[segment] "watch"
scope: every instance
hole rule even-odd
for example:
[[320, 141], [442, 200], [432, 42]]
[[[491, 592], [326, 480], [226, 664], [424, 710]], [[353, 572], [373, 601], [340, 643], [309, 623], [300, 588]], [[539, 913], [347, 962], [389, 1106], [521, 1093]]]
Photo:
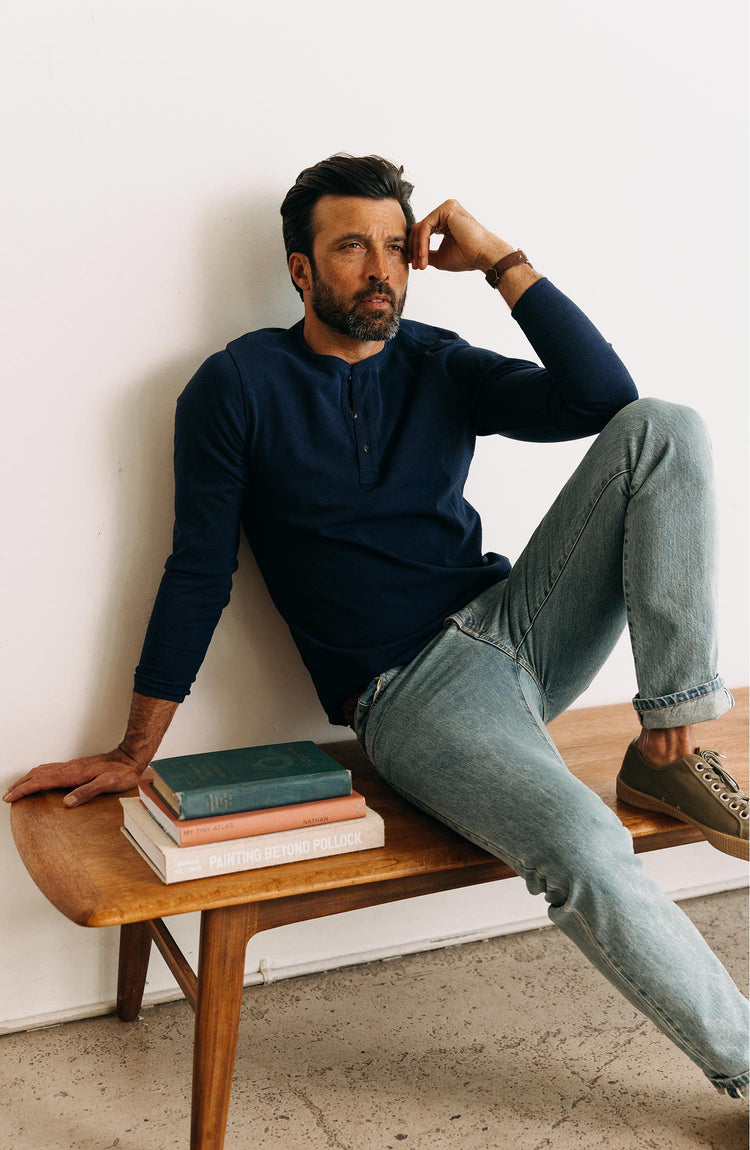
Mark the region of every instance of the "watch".
[[500, 260], [485, 273], [486, 280], [493, 289], [497, 289], [501, 278], [505, 271], [514, 266], [522, 264], [526, 264], [531, 267], [531, 263], [523, 251], [519, 249], [507, 255]]

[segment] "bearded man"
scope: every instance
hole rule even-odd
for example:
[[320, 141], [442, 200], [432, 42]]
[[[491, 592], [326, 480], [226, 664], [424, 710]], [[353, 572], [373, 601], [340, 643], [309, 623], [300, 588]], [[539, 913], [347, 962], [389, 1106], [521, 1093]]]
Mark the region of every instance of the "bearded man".
[[[713, 592], [714, 527], [710, 450], [700, 418], [688, 408], [642, 399], [618, 356], [576, 305], [533, 268], [524, 253], [488, 230], [451, 199], [415, 223], [403, 170], [380, 158], [337, 155], [303, 171], [281, 205], [289, 272], [304, 305], [304, 318], [289, 330], [267, 329], [243, 335], [201, 366], [178, 401], [175, 450], [176, 508], [174, 539], [138, 666], [128, 731], [115, 751], [33, 769], [4, 796], [10, 802], [43, 787], [68, 786], [67, 805], [136, 785], [194, 679], [230, 591], [241, 527], [245, 530], [274, 602], [286, 621], [332, 723], [349, 723], [379, 772], [408, 799], [505, 861], [550, 903], [550, 917], [620, 991], [695, 1062], [718, 1090], [736, 1097], [747, 1090], [747, 1014], [738, 989], [685, 915], [644, 874], [628, 833], [610, 810], [566, 769], [545, 728], [584, 691], [628, 622], [638, 685], [634, 708], [641, 729], [625, 752], [617, 786], [625, 800], [693, 822], [717, 849], [748, 858], [748, 802], [713, 750], [697, 750], [694, 726], [721, 715], [733, 702], [717, 670]], [[477, 434], [539, 441], [597, 437], [513, 567], [501, 553], [483, 552], [480, 518], [462, 495]], [[401, 318], [410, 270], [479, 271], [509, 307], [543, 365], [471, 346], [452, 332]], [[497, 498], [516, 503], [524, 492], [522, 476]]]

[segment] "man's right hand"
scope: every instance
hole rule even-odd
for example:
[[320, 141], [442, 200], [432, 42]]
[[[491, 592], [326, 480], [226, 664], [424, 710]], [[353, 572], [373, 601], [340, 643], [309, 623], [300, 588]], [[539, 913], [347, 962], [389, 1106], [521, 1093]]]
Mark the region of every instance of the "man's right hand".
[[73, 787], [63, 800], [65, 806], [72, 807], [84, 803], [98, 794], [123, 792], [135, 786], [157, 752], [162, 739], [179, 704], [173, 701], [133, 693], [127, 731], [119, 747], [108, 752], [59, 763], [48, 763], [34, 768], [12, 785], [3, 796], [3, 800], [10, 803], [41, 790]]
[[34, 768], [11, 786], [3, 797], [4, 801], [10, 803], [41, 790], [74, 787], [63, 799], [63, 804], [70, 807], [78, 805], [101, 793], [126, 791], [134, 787], [148, 764], [138, 765], [118, 748], [110, 752], [71, 760], [67, 762], [43, 764]]

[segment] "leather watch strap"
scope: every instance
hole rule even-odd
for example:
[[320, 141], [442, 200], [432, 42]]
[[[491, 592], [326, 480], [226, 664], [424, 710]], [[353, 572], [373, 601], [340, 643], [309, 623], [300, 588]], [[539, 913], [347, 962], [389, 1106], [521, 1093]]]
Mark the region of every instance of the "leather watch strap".
[[524, 252], [519, 249], [505, 256], [486, 272], [485, 277], [487, 281], [493, 289], [497, 288], [501, 278], [505, 271], [514, 266], [525, 264], [532, 266]]

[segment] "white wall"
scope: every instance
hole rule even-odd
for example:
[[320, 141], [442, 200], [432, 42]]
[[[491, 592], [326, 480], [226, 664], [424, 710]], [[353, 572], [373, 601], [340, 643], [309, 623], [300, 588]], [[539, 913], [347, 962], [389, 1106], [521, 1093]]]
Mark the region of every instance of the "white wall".
[[[369, 7], [336, 1], [261, 6], [236, 0], [30, 1], [5, 8], [0, 32], [3, 98], [3, 451], [3, 784], [37, 763], [111, 747], [121, 738], [135, 662], [170, 537], [171, 425], [174, 400], [201, 359], [247, 328], [295, 322], [300, 310], [284, 267], [277, 205], [301, 168], [334, 151], [379, 152], [406, 164], [418, 216], [453, 194], [482, 220], [518, 245], [592, 316], [628, 362], [644, 393], [692, 403], [709, 422], [716, 450], [723, 545], [721, 620], [724, 674], [732, 684], [747, 682], [745, 638], [746, 125], [745, 0], [686, 5], [679, 0], [507, 2], [421, 0]], [[329, 726], [245, 550], [233, 597], [194, 692], [168, 733], [164, 753], [305, 737], [323, 740], [347, 735]], [[0, 835], [3, 934], [0, 1017], [11, 1021], [93, 1009], [113, 996], [114, 934], [73, 928], [44, 902], [17, 861], [3, 808]], [[584, 447], [540, 447], [482, 443], [469, 492], [485, 517], [486, 545], [514, 556]], [[507, 882], [499, 889], [423, 900], [417, 907], [368, 912], [372, 938], [394, 947], [527, 918]], [[413, 277], [407, 314], [456, 328], [475, 342], [526, 355], [524, 340], [480, 277], [447, 277], [432, 271]], [[348, 922], [288, 928], [251, 949], [249, 962], [305, 963], [355, 950]], [[584, 702], [623, 700], [635, 691], [625, 646], [599, 677]], [[698, 846], [677, 869], [699, 881], [739, 882], [724, 859]], [[155, 964], [149, 988], [155, 994], [170, 983]], [[195, 922], [177, 924], [191, 946]]]

